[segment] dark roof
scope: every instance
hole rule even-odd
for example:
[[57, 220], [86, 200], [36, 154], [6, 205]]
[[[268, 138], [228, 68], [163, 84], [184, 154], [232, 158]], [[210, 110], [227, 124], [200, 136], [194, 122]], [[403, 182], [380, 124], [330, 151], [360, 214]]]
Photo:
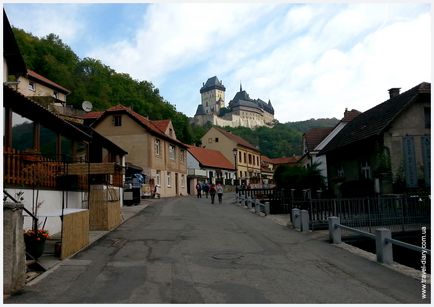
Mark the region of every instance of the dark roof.
[[382, 103], [357, 116], [344, 127], [325, 147], [320, 153], [322, 154], [374, 136], [377, 136], [384, 132], [395, 118], [422, 95], [424, 94], [428, 103], [430, 100], [430, 83], [423, 82], [409, 90]]
[[200, 93], [202, 93], [206, 92], [210, 90], [218, 89], [224, 91], [226, 89], [220, 80], [215, 76], [210, 78], [209, 78], [200, 90]]
[[259, 152], [259, 149], [242, 138], [223, 129], [224, 128], [217, 127], [213, 127], [216, 129], [233, 141], [237, 144], [254, 150]]
[[240, 87], [240, 91], [236, 93], [234, 97], [229, 103], [229, 107], [232, 109], [238, 107], [242, 107], [240, 106], [255, 108], [261, 110], [263, 110], [269, 113], [274, 115], [274, 109], [271, 104], [271, 100], [267, 103], [264, 101], [260, 99], [251, 99], [248, 93]]
[[4, 9], [3, 10], [3, 55], [6, 60], [8, 67], [8, 73], [18, 76], [19, 75], [25, 75], [27, 71], [25, 63], [21, 54], [10, 24]]
[[195, 116], [200, 115], [206, 115], [206, 113], [205, 112], [202, 104], [198, 105], [198, 107], [196, 111]]
[[325, 127], [327, 128], [321, 127], [323, 128], [313, 128], [308, 131], [304, 134], [304, 138], [307, 146], [308, 151], [310, 152], [314, 151], [315, 147], [319, 145], [322, 141], [325, 138], [333, 131], [334, 127]]
[[166, 135], [160, 128], [156, 126], [153, 122], [134, 111], [130, 108], [122, 105], [116, 105], [106, 110], [92, 125], [93, 126], [97, 125], [101, 121], [107, 116], [114, 113], [127, 114], [139, 124], [151, 133], [163, 139], [165, 139], [182, 147], [186, 149], [186, 145], [179, 141]]
[[49, 129], [73, 140], [84, 141], [91, 141], [91, 136], [70, 123], [64, 120], [44, 107], [5, 85], [3, 87], [3, 105], [16, 113], [21, 115], [35, 122], [41, 123], [45, 127]]
[[220, 151], [199, 147], [192, 146], [188, 146], [188, 150], [198, 161], [203, 167], [207, 167], [214, 168], [230, 170], [235, 170], [234, 166]]

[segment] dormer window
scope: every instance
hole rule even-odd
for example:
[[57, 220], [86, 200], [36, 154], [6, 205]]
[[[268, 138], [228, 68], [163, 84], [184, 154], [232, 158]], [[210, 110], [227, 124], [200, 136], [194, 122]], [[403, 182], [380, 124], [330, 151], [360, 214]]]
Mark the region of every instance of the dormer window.
[[28, 88], [29, 90], [34, 91], [36, 90], [36, 85], [33, 81], [29, 81]]
[[120, 115], [114, 115], [113, 118], [113, 122], [114, 126], [122, 126], [122, 116]]
[[169, 128], [169, 136], [172, 137], [173, 137], [173, 129], [171, 128]]

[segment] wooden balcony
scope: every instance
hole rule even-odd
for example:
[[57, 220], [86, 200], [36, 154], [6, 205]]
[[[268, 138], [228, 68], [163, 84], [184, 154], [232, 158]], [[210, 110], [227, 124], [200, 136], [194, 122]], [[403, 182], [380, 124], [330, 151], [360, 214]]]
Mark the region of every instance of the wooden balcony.
[[27, 153], [21, 152], [12, 148], [4, 147], [4, 185], [11, 187], [26, 187], [50, 189], [65, 190], [76, 190], [87, 191], [89, 186], [89, 178], [93, 179], [97, 178], [99, 182], [119, 187], [123, 185], [123, 167], [114, 162], [102, 163], [68, 163], [47, 157], [37, 153]]

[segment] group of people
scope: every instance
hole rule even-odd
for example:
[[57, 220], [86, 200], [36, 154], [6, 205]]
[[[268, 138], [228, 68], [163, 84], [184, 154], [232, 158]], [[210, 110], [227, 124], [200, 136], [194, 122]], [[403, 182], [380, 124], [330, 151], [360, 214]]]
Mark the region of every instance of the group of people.
[[220, 205], [222, 203], [223, 189], [223, 185], [222, 187], [221, 183], [213, 184], [214, 183], [209, 184], [206, 182], [202, 183], [198, 182], [196, 186], [197, 196], [198, 198], [202, 198], [202, 191], [203, 191], [207, 199], [209, 194], [211, 198], [211, 204], [214, 204], [215, 199], [215, 195], [217, 194], [219, 203]]

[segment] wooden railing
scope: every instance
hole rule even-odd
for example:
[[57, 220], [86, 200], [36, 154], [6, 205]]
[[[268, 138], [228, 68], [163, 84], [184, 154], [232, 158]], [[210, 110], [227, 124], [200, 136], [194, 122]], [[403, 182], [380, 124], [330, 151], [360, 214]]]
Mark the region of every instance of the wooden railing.
[[73, 177], [68, 175], [67, 170], [66, 163], [49, 157], [44, 156], [38, 153], [25, 153], [12, 148], [4, 147], [4, 162], [3, 166], [4, 172], [4, 186], [15, 187], [22, 187], [67, 190], [88, 190], [88, 175], [81, 175]]
[[4, 147], [4, 185], [40, 187], [49, 188], [56, 188], [56, 176], [63, 173], [64, 163], [50, 159], [39, 154], [29, 154], [20, 152], [12, 148]]

